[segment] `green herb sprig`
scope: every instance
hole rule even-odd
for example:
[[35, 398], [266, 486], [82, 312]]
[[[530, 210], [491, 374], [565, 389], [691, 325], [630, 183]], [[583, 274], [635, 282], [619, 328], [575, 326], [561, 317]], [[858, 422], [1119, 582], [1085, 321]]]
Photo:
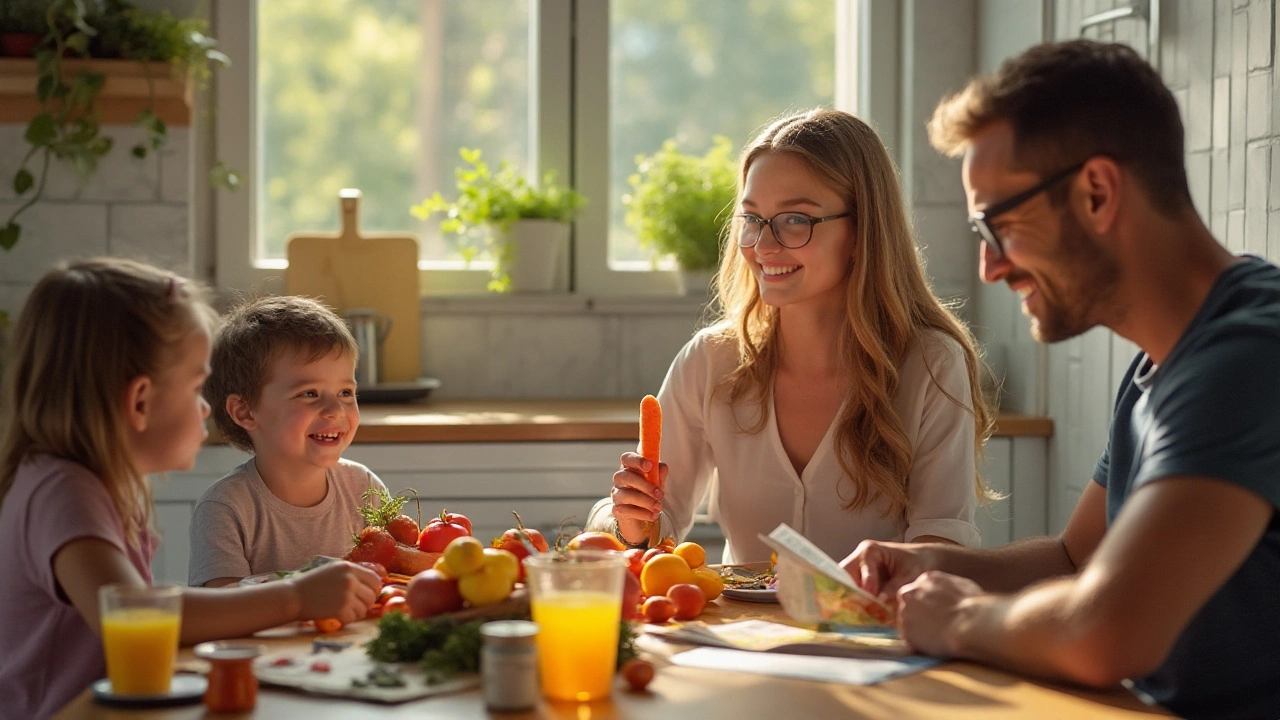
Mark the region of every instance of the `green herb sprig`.
[[[400, 515], [403, 507], [407, 502], [407, 498], [401, 497], [393, 497], [384, 489], [372, 487], [363, 492], [362, 499], [366, 501], [359, 511], [362, 518], [368, 526], [383, 528], [392, 520]], [[379, 501], [376, 507], [368, 501], [372, 499]]]

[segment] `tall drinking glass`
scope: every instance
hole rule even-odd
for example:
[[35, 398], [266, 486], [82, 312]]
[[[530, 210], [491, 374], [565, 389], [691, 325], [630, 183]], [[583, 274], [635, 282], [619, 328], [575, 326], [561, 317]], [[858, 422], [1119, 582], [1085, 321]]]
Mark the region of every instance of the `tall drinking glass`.
[[583, 702], [610, 696], [616, 664], [626, 561], [620, 552], [583, 550], [531, 556], [524, 560], [534, 621], [540, 626], [537, 642], [539, 667], [543, 694], [549, 698]]
[[157, 586], [137, 587], [109, 584], [100, 588], [99, 594], [103, 644], [112, 692], [117, 695], [158, 695], [168, 693], [174, 671], [181, 622], [182, 588], [177, 586]]

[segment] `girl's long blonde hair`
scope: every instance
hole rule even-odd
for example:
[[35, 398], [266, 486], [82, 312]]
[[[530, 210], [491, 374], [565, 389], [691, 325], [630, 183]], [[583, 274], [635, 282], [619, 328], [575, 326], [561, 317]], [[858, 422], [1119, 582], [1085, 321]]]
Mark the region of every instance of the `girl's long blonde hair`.
[[0, 506], [4, 502], [21, 462], [35, 454], [50, 454], [85, 466], [101, 479], [115, 506], [130, 546], [136, 547], [152, 516], [149, 485], [130, 460], [126, 440], [125, 402], [128, 384], [140, 376], [156, 377], [176, 361], [178, 345], [195, 331], [211, 332], [217, 320], [200, 287], [171, 273], [137, 262], [110, 257], [58, 264], [34, 287], [14, 326], [4, 388], [4, 436], [0, 448]]
[[[899, 368], [908, 350], [931, 328], [953, 338], [964, 350], [971, 397], [950, 399], [973, 414], [976, 429], [974, 442], [977, 459], [992, 428], [992, 414], [983, 395], [980, 380], [981, 360], [971, 333], [932, 292], [924, 273], [905, 210], [895, 169], [884, 146], [872, 128], [849, 113], [818, 109], [777, 120], [742, 151], [738, 181], [738, 202], [751, 164], [765, 153], [786, 153], [802, 159], [816, 176], [843, 196], [853, 217], [856, 244], [846, 291], [846, 319], [838, 339], [839, 362], [850, 386], [849, 399], [837, 421], [836, 445], [838, 459], [853, 488], [845, 509], [863, 509], [883, 497], [885, 517], [901, 514], [909, 505], [907, 482], [914, 451], [892, 403], [899, 386]], [[730, 226], [725, 233], [718, 283], [721, 334], [738, 346], [738, 367], [718, 387], [728, 390], [730, 404], [747, 398], [759, 404], [756, 424], [742, 429], [754, 433], [762, 430], [779, 361], [778, 310], [762, 302], [757, 283], [735, 244], [736, 226]], [[988, 493], [976, 466], [973, 470], [975, 493], [984, 500]]]

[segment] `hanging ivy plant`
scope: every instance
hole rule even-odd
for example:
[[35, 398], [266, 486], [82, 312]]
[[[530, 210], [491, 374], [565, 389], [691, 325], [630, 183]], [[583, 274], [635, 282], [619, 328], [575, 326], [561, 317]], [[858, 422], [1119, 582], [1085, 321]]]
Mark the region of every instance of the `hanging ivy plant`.
[[[176, 18], [166, 11], [155, 13], [143, 11], [129, 0], [109, 0], [88, 3], [84, 0], [52, 0], [45, 14], [47, 31], [36, 48], [37, 98], [43, 108], [28, 124], [23, 138], [30, 146], [12, 180], [13, 190], [22, 201], [0, 229], [0, 248], [10, 250], [21, 238], [20, 216], [42, 198], [52, 160], [69, 162], [84, 180], [95, 172], [99, 160], [113, 150], [113, 139], [101, 134], [96, 102], [106, 80], [103, 74], [85, 71], [67, 72], [65, 58], [118, 58], [142, 62], [151, 92], [147, 106], [134, 118], [134, 125], [144, 130], [144, 139], [131, 149], [132, 156], [142, 159], [165, 146], [169, 128], [155, 112], [155, 89], [148, 62], [167, 63], [197, 82], [208, 81], [211, 65], [229, 65], [228, 57], [216, 49], [214, 40], [205, 34], [206, 23], [200, 18]], [[239, 187], [239, 174], [219, 163], [211, 172], [211, 183], [232, 189]]]

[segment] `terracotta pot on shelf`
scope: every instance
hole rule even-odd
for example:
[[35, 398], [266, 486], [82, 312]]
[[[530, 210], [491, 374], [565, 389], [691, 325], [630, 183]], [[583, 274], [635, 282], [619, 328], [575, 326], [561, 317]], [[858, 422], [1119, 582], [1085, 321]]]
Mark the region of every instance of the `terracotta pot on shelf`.
[[34, 56], [34, 51], [40, 39], [40, 35], [33, 33], [17, 33], [8, 32], [0, 34], [0, 55], [7, 57], [25, 58]]

